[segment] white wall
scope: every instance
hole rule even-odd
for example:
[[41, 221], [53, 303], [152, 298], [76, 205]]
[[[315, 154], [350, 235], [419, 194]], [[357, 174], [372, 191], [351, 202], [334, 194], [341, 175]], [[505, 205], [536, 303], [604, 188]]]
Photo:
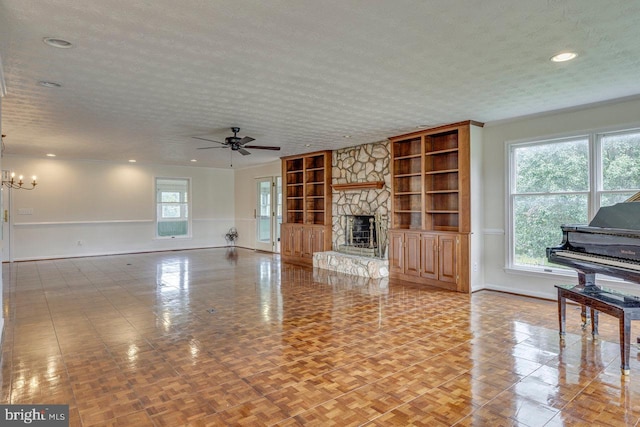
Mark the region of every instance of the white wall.
[[[6, 156], [3, 162], [3, 168], [26, 176], [37, 175], [39, 184], [34, 191], [12, 190], [11, 218], [13, 229], [11, 240], [12, 260], [24, 260], [165, 250], [225, 246], [224, 234], [234, 223], [234, 172], [230, 170], [194, 167], [184, 167], [136, 164], [125, 164], [89, 161], [69, 161], [57, 158], [28, 158]], [[191, 178], [192, 238], [155, 239], [155, 197], [154, 180], [156, 176], [167, 177]]]
[[[506, 169], [506, 142], [510, 141], [553, 137], [575, 132], [621, 127], [640, 127], [640, 100], [636, 99], [622, 101], [570, 111], [552, 113], [494, 125], [489, 124], [485, 126], [483, 135], [484, 147], [483, 157], [485, 226], [484, 249], [485, 284], [487, 288], [554, 299], [557, 295], [553, 285], [564, 283], [577, 283], [575, 277], [528, 274], [517, 274], [505, 271], [507, 249], [505, 235], [507, 226], [506, 217]], [[614, 285], [613, 286], [629, 292], [638, 292], [638, 285]]]
[[256, 221], [254, 217], [254, 211], [256, 208], [257, 186], [255, 179], [257, 178], [281, 175], [281, 162], [279, 160], [264, 165], [253, 167], [239, 169], [235, 170], [235, 192], [236, 196], [235, 203], [235, 225], [238, 231], [239, 237], [237, 245], [241, 247], [255, 249], [256, 235]]
[[472, 210], [471, 217], [471, 225], [470, 248], [471, 256], [469, 261], [470, 273], [470, 288], [472, 292], [485, 288], [484, 269], [484, 236], [482, 232], [484, 224], [484, 213], [483, 209], [484, 197], [483, 172], [483, 129], [472, 125], [470, 128], [470, 139], [471, 143], [470, 150], [470, 179], [471, 185], [470, 189], [471, 195], [470, 205]]

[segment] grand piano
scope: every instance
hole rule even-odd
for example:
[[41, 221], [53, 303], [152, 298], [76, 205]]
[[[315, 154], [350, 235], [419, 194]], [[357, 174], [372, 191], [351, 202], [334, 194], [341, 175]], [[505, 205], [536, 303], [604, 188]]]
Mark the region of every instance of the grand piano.
[[620, 323], [621, 367], [623, 374], [629, 374], [629, 350], [630, 320], [640, 320], [640, 298], [601, 287], [596, 284], [596, 273], [640, 284], [640, 192], [624, 202], [601, 208], [588, 226], [582, 225], [562, 225], [563, 239], [560, 246], [545, 249], [549, 262], [570, 267], [578, 272], [578, 286], [557, 285], [559, 309], [560, 333], [564, 337], [565, 309], [565, 299], [570, 299], [583, 305], [583, 324], [586, 324], [586, 306], [591, 309], [593, 335], [597, 335], [597, 311], [605, 312], [618, 318]]
[[601, 208], [588, 226], [580, 225], [562, 225], [563, 239], [560, 246], [546, 249], [549, 262], [570, 267], [578, 272], [579, 284], [585, 286], [595, 286], [595, 274], [599, 273], [640, 284], [640, 192], [624, 202], [611, 206]]

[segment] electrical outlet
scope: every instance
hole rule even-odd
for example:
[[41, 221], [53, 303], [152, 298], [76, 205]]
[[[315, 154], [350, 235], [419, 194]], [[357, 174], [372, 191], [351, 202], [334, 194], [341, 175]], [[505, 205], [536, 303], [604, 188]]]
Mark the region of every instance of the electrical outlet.
[[474, 262], [473, 267], [473, 272], [478, 272], [478, 263], [476, 262]]

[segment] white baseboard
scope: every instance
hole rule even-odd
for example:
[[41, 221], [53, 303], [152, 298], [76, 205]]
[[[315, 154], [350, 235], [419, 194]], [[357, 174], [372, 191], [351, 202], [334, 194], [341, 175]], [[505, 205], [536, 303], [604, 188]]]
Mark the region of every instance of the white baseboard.
[[502, 286], [489, 284], [485, 284], [483, 288], [478, 290], [490, 290], [507, 293], [537, 298], [556, 301], [557, 299], [557, 292], [538, 292], [534, 291]]

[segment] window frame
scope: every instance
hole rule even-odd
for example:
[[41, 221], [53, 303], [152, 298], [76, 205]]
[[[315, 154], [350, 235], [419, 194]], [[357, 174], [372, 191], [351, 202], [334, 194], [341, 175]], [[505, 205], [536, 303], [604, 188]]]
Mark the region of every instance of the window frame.
[[595, 198], [593, 215], [597, 214], [603, 195], [627, 193], [631, 190], [638, 191], [634, 189], [628, 189], [606, 190], [604, 188], [604, 178], [602, 164], [603, 166], [603, 144], [602, 139], [605, 137], [614, 135], [635, 134], [640, 134], [640, 128], [637, 127], [627, 128], [604, 131], [595, 133], [596, 141], [596, 152], [594, 156], [600, 166], [597, 177], [595, 177], [597, 186]]
[[[590, 222], [598, 211], [604, 194], [624, 193], [634, 189], [614, 190], [603, 190], [603, 137], [607, 136], [640, 133], [640, 127], [634, 126], [619, 127], [576, 132], [546, 137], [532, 138], [522, 140], [506, 141], [505, 146], [506, 180], [505, 190], [506, 194], [505, 270], [517, 273], [538, 273], [546, 276], [551, 275], [575, 276], [576, 272], [572, 269], [558, 265], [553, 267], [546, 265], [521, 265], [515, 263], [515, 208], [514, 201], [517, 196], [528, 195], [539, 196], [569, 194], [587, 194], [587, 209], [588, 221]], [[560, 143], [577, 139], [586, 139], [588, 144], [588, 162], [589, 172], [588, 183], [589, 187], [587, 191], [581, 191], [526, 193], [515, 193], [516, 177], [515, 149], [522, 147]], [[556, 245], [561, 245], [559, 239]]]
[[[179, 177], [157, 176], [154, 179], [154, 207], [155, 211], [154, 232], [156, 239], [185, 239], [192, 238], [192, 183], [190, 177]], [[160, 235], [159, 230], [160, 223], [169, 221], [171, 220], [161, 218], [160, 214], [162, 207], [165, 203], [161, 202], [160, 198], [161, 190], [158, 182], [163, 180], [168, 181], [181, 181], [186, 183], [186, 192], [181, 192], [182, 196], [186, 194], [186, 202], [183, 201], [177, 202], [180, 206], [180, 217], [178, 220], [186, 219], [187, 225], [187, 230], [186, 234]], [[186, 212], [182, 209], [186, 206]]]

